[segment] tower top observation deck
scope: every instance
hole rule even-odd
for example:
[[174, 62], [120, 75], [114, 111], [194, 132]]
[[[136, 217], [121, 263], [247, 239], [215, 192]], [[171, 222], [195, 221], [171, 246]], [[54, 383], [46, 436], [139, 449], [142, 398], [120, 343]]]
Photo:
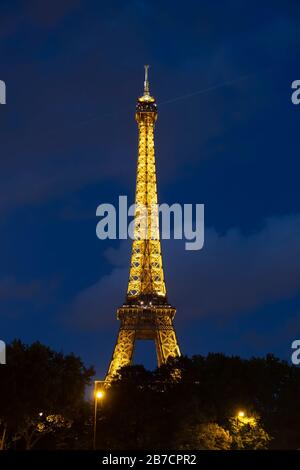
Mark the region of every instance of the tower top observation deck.
[[157, 108], [156, 101], [154, 97], [150, 95], [150, 90], [148, 74], [149, 69], [149, 65], [145, 65], [144, 68], [145, 68], [144, 87], [144, 92], [142, 96], [138, 98], [136, 108], [137, 113], [157, 113]]

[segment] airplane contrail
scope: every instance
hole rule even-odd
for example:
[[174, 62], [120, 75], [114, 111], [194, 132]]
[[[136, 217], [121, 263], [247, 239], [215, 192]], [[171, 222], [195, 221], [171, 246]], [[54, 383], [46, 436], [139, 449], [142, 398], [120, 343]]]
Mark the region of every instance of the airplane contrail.
[[162, 105], [171, 103], [189, 98], [198, 95], [218, 89], [235, 83], [249, 78], [257, 74], [249, 74], [240, 77], [211, 86], [197, 91], [180, 96], [163, 101], [159, 103], [158, 104], [158, 105]]

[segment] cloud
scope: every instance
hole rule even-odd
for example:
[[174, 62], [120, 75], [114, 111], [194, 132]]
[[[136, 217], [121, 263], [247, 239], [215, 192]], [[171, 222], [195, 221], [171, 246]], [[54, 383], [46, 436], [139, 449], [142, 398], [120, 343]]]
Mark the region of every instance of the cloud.
[[73, 327], [88, 331], [100, 328], [106, 328], [115, 324], [116, 318], [116, 310], [122, 304], [125, 299], [125, 294], [126, 282], [128, 274], [128, 269], [124, 268], [114, 268], [111, 274], [103, 276], [99, 281], [78, 293], [68, 307], [64, 316], [64, 322]]
[[170, 258], [168, 268], [170, 284], [170, 295], [174, 296], [184, 316], [218, 316], [222, 318], [247, 312], [281, 299], [293, 297], [300, 289], [300, 247], [299, 243], [300, 229], [300, 215], [293, 215], [280, 218], [271, 218], [266, 220], [261, 230], [245, 236], [238, 229], [231, 229], [224, 235], [219, 235], [213, 230], [208, 230], [204, 249], [194, 254], [178, 249], [171, 255], [172, 248], [166, 246], [166, 257]]
[[43, 2], [43, 4], [37, 0], [29, 0], [27, 7], [27, 12], [28, 16], [32, 21], [40, 26], [47, 28], [52, 28], [58, 24], [66, 15], [71, 13], [74, 9], [78, 8], [79, 4], [79, 0], [61, 0], [58, 2]]
[[5, 276], [0, 279], [0, 315], [2, 318], [19, 319], [24, 316], [28, 319], [31, 314], [36, 314], [40, 315], [41, 311], [45, 311], [46, 308], [54, 303], [61, 284], [61, 279], [51, 278], [53, 279], [32, 279], [24, 280], [14, 276]]
[[18, 281], [15, 277], [5, 277], [0, 280], [0, 301], [17, 300], [30, 300], [37, 296], [40, 292], [42, 288], [42, 284], [37, 280], [33, 280], [26, 282], [22, 282]]
[[65, 17], [69, 12], [69, 14], [77, 8], [79, 4], [79, 0], [61, 0], [58, 2], [43, 2], [43, 4], [37, 0], [29, 0], [26, 2], [19, 2], [11, 1], [2, 6], [2, 13], [0, 23], [0, 37], [6, 38], [18, 32], [24, 25], [38, 27], [46, 31], [57, 26]]
[[[207, 229], [204, 250], [191, 252], [184, 251], [184, 243], [180, 241], [164, 241], [163, 256], [169, 301], [176, 306], [178, 311], [177, 320], [186, 321], [195, 318], [211, 317], [223, 321], [233, 316], [241, 315], [282, 299], [292, 298], [300, 292], [300, 214], [266, 219], [260, 230], [249, 234], [243, 234], [237, 229], [228, 230], [225, 234], [219, 234], [213, 229]], [[121, 305], [124, 299], [128, 277], [130, 243], [126, 241], [121, 244], [119, 248], [107, 250], [106, 256], [112, 265], [112, 270], [93, 285], [78, 293], [68, 309], [68, 321], [87, 329], [105, 326], [111, 323], [114, 318], [116, 308]]]
[[242, 346], [248, 350], [252, 351], [253, 354], [257, 354], [257, 351], [274, 351], [278, 350], [279, 354], [284, 354], [284, 358], [290, 359], [292, 352], [291, 344], [296, 339], [300, 339], [300, 311], [295, 312], [293, 311], [285, 315], [279, 326], [271, 329], [266, 334], [266, 331], [259, 331], [251, 329], [250, 330], [246, 329], [240, 336], [240, 346]]
[[79, 190], [87, 184], [97, 181], [102, 178], [109, 178], [110, 170], [110, 166], [105, 164], [103, 160], [94, 163], [90, 166], [83, 159], [81, 160], [73, 156], [73, 162], [68, 164], [62, 161], [51, 169], [38, 167], [33, 170], [16, 173], [13, 177], [4, 179], [2, 184], [3, 194], [0, 203], [0, 212], [5, 213], [6, 211], [21, 205], [39, 205], [44, 203], [51, 199], [55, 199], [64, 196], [69, 192]]

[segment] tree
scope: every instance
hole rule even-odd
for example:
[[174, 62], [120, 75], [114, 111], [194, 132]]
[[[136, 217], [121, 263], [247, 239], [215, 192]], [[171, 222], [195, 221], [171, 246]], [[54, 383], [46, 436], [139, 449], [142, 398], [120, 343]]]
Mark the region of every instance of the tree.
[[201, 423], [188, 427], [188, 426], [183, 429], [177, 439], [176, 446], [177, 449], [182, 450], [229, 450], [232, 444], [232, 438], [228, 430], [225, 429], [216, 423]]
[[68, 429], [72, 426], [72, 421], [65, 418], [61, 415], [54, 414], [54, 415], [43, 416], [33, 417], [27, 417], [23, 422], [23, 426], [19, 426], [17, 431], [12, 439], [14, 443], [15, 442], [21, 439], [24, 441], [26, 450], [31, 450], [38, 442], [41, 438], [53, 433], [57, 433], [63, 429]]
[[[116, 450], [139, 449], [224, 449], [299, 448], [300, 408], [297, 404], [300, 396], [300, 369], [270, 355], [263, 358], [242, 359], [238, 357], [228, 357], [222, 354], [210, 354], [206, 356], [182, 357], [171, 360], [154, 371], [148, 371], [142, 366], [129, 366], [122, 368], [106, 393], [98, 412], [97, 435], [97, 448]], [[84, 401], [84, 388], [90, 381], [93, 370], [86, 368], [78, 357], [57, 353], [39, 343], [28, 346], [16, 340], [8, 348], [8, 365], [0, 367], [0, 446], [6, 442], [6, 448], [32, 448], [79, 449], [90, 448], [93, 417], [92, 403]], [[234, 418], [239, 410], [246, 410], [245, 415]]]
[[7, 346], [7, 365], [0, 368], [1, 385], [0, 390], [0, 419], [4, 428], [7, 429], [6, 436], [7, 446], [16, 445], [31, 449], [41, 438], [50, 433], [58, 432], [61, 428], [67, 426], [75, 419], [84, 403], [84, 391], [94, 373], [93, 369], [84, 367], [81, 359], [72, 354], [65, 355], [54, 351], [38, 342], [36, 342], [29, 346], [24, 344], [17, 339]]
[[272, 439], [262, 426], [261, 426], [259, 417], [253, 416], [247, 417], [242, 418], [232, 418], [229, 420], [230, 426], [230, 431], [232, 438], [232, 448], [242, 450], [254, 450], [267, 449], [270, 441]]
[[[208, 356], [180, 357], [169, 361], [153, 372], [146, 371], [142, 366], [133, 366], [122, 369], [109, 391], [102, 412], [102, 427], [101, 446], [120, 449], [136, 448], [168, 449], [214, 447], [227, 447], [231, 437], [233, 448], [257, 449], [262, 448], [298, 448], [300, 444], [299, 437], [300, 407], [295, 406], [300, 395], [300, 369], [289, 365], [269, 354], [264, 358], [241, 359], [240, 357], [228, 357], [222, 354], [208, 354]], [[249, 422], [236, 431], [231, 423], [231, 419], [239, 409], [249, 410], [249, 416], [258, 415], [255, 427]], [[219, 427], [214, 429], [216, 434], [224, 437], [224, 443], [219, 446], [218, 439], [213, 444], [214, 434], [211, 424]], [[207, 438], [200, 442], [200, 429]], [[230, 433], [229, 440], [222, 433], [222, 429]], [[292, 426], [291, 430], [285, 416], [289, 417]]]

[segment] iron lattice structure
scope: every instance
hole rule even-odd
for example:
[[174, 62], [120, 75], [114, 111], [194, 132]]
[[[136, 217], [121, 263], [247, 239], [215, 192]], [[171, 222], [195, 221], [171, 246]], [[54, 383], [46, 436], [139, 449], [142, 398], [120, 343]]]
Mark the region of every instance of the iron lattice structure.
[[132, 363], [135, 340], [151, 340], [155, 341], [158, 365], [166, 362], [169, 357], [180, 356], [180, 351], [173, 324], [176, 309], [169, 304], [167, 299], [162, 260], [159, 227], [154, 137], [154, 129], [157, 116], [157, 106], [154, 97], [150, 96], [148, 76], [148, 66], [145, 66], [144, 94], [138, 100], [136, 108], [136, 120], [138, 124], [139, 138], [135, 204], [134, 233], [129, 279], [126, 300], [122, 307], [117, 310], [117, 317], [121, 323], [115, 348], [106, 379], [107, 384], [117, 372], [119, 368]]

